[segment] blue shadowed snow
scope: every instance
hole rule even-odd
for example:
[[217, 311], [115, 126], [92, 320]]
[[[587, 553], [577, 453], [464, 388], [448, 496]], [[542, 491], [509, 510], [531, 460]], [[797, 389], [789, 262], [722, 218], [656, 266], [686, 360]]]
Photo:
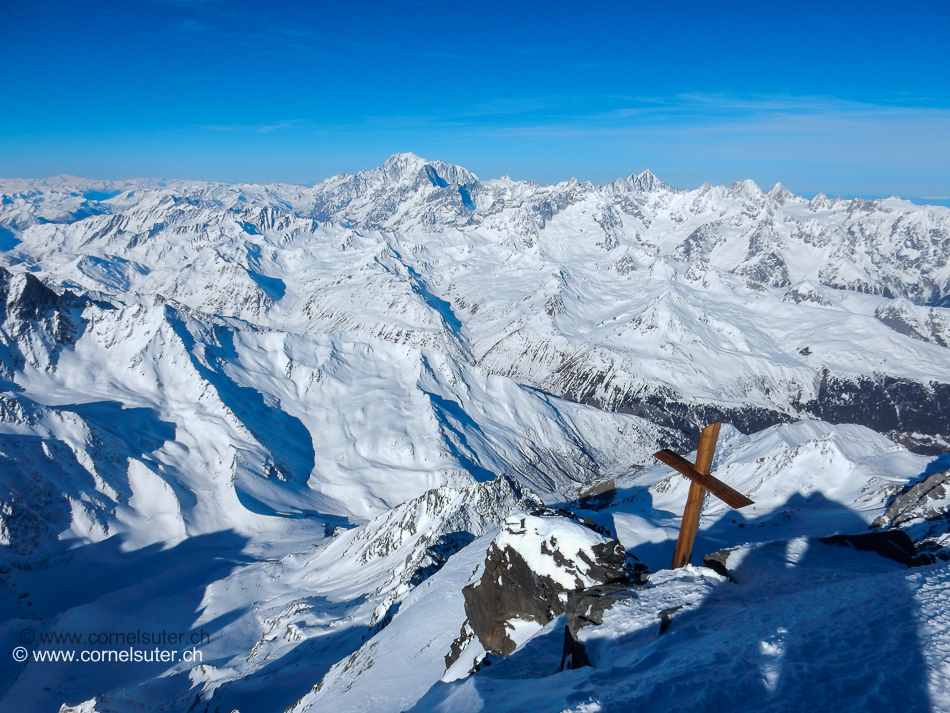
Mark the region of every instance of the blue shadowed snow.
[[476, 207], [472, 199], [469, 191], [466, 186], [459, 186], [458, 190], [463, 203], [465, 207], [471, 210], [475, 210]]
[[93, 191], [84, 192], [82, 196], [88, 200], [99, 201], [107, 200], [120, 194], [122, 191]]
[[481, 428], [464, 411], [458, 403], [442, 397], [437, 394], [423, 390], [430, 400], [438, 419], [445, 442], [454, 458], [479, 482], [494, 480], [495, 474], [482, 467], [477, 461], [477, 456], [469, 444], [465, 432], [466, 428], [482, 435]]
[[11, 250], [17, 246], [21, 241], [8, 229], [0, 225], [0, 252], [3, 252]]
[[77, 269], [88, 277], [116, 290], [125, 291], [130, 289], [132, 280], [130, 276], [134, 274], [145, 275], [149, 273], [148, 269], [138, 263], [116, 256], [106, 256], [102, 258], [90, 255], [85, 255], [77, 263]]
[[[413, 291], [422, 298], [426, 305], [438, 313], [444, 322], [450, 329], [457, 340], [462, 341], [462, 323], [455, 314], [450, 304], [446, 301], [433, 294], [421, 275], [410, 265], [401, 256], [390, 244], [389, 249], [399, 262], [407, 271], [410, 277], [409, 281]], [[390, 272], [390, 268], [382, 264], [378, 258], [373, 258], [375, 262], [381, 265], [386, 270]]]
[[[326, 675], [332, 665], [356, 651], [365, 641], [365, 630], [358, 626], [351, 626], [314, 638], [306, 639], [276, 660], [240, 680], [227, 682], [215, 691], [213, 702], [217, 709], [238, 710], [248, 713], [267, 713], [273, 711], [283, 711], [308, 692]], [[309, 597], [301, 601], [300, 606], [308, 605], [320, 611], [342, 617], [360, 602], [332, 602], [322, 597]]]
[[250, 512], [260, 515], [297, 520], [314, 520], [323, 524], [325, 536], [329, 537], [335, 527], [341, 527], [348, 529], [354, 526], [346, 517], [323, 513], [317, 511], [297, 508], [293, 510], [279, 510], [263, 502], [242, 487], [235, 487], [235, 494], [241, 505]]
[[[9, 528], [4, 546], [0, 548], [0, 561], [7, 555], [61, 548], [62, 544], [56, 541], [56, 535], [68, 526], [71, 516], [69, 504], [65, 497], [50, 497], [48, 491], [37, 493], [34, 484], [38, 473], [65, 495], [77, 500], [96, 485], [85, 468], [78, 461], [74, 452], [61, 442], [34, 435], [0, 433], [0, 497], [7, 502], [28, 502], [28, 511], [34, 520], [29, 528]], [[12, 614], [13, 601], [4, 601], [11, 593], [5, 585], [0, 588], [0, 612]], [[0, 582], [3, 581], [2, 566], [0, 562]], [[0, 673], [0, 689], [2, 689], [2, 673]], [[40, 499], [34, 496], [41, 493]]]
[[249, 270], [247, 272], [250, 277], [273, 302], [279, 301], [286, 294], [286, 286], [284, 282], [277, 278], [269, 277], [253, 271]]
[[950, 469], [950, 452], [937, 457], [928, 464], [920, 479], [922, 480], [934, 474], [943, 472]]
[[[246, 271], [250, 277], [273, 302], [279, 301], [286, 294], [286, 285], [282, 280], [264, 275], [261, 270], [262, 250], [260, 246], [246, 241], [244, 245], [248, 255], [248, 264], [250, 268]], [[255, 235], [258, 231], [252, 224], [244, 223], [246, 232], [251, 232], [248, 227], [252, 228]]]
[[[108, 447], [90, 447], [89, 453], [96, 465], [96, 472], [119, 492], [128, 495], [127, 464], [124, 459], [117, 461], [112, 454], [117, 451], [130, 458], [146, 463], [152, 459], [148, 455], [176, 437], [176, 424], [161, 420], [153, 408], [128, 408], [115, 401], [103, 401], [59, 406], [55, 409], [75, 413], [83, 419], [95, 443], [108, 444]], [[198, 500], [194, 492], [185, 488], [175, 478], [161, 477], [173, 491], [182, 508], [187, 509], [196, 505]]]
[[[16, 567], [5, 567], [7, 588], [0, 588], [0, 609], [7, 615], [0, 629], [0, 644], [7, 652], [21, 643], [20, 634], [27, 627], [36, 635], [32, 650], [55, 648], [40, 643], [42, 635], [48, 632], [83, 634], [103, 632], [206, 632], [213, 645], [221, 629], [243, 614], [238, 609], [195, 627], [208, 586], [251, 560], [242, 551], [248, 540], [234, 532], [227, 531], [191, 537], [173, 548], [163, 549], [161, 544], [123, 553], [121, 535], [72, 551], [66, 557], [18, 561]], [[105, 691], [128, 687], [133, 689], [169, 670], [169, 663], [83, 663], [7, 663], [0, 668], [0, 709], [9, 710], [29, 708], [36, 710], [57, 710], [65, 700], [75, 703], [99, 696]], [[187, 675], [162, 678], [164, 700], [185, 695], [192, 687]], [[84, 643], [78, 650], [110, 650], [124, 647]], [[214, 650], [206, 644], [195, 648]], [[181, 650], [181, 646], [162, 646]]]
[[[702, 564], [702, 554], [733, 546], [737, 543], [759, 542], [803, 536], [829, 536], [842, 533], [858, 533], [867, 531], [867, 523], [845, 505], [829, 499], [820, 493], [814, 492], [807, 496], [796, 493], [782, 505], [763, 517], [749, 519], [741, 509], [730, 510], [709, 527], [702, 527], [697, 533], [692, 560], [693, 564]], [[618, 490], [613, 502], [623, 503], [610, 510], [621, 512], [632, 512], [654, 523], [672, 522], [673, 514], [653, 508], [650, 492], [645, 488], [634, 491]], [[631, 551], [653, 571], [669, 567], [677, 541], [673, 538], [660, 542], [647, 542], [636, 545]]]
[[[311, 434], [300, 420], [281, 409], [279, 404], [269, 405], [262, 394], [255, 389], [238, 385], [223, 371], [229, 362], [237, 360], [233, 330], [219, 325], [214, 328], [215, 340], [219, 346], [205, 348], [206, 363], [194, 355], [195, 340], [177, 312], [166, 306], [167, 319], [187, 347], [193, 364], [197, 371], [214, 386], [221, 400], [237, 415], [259, 443], [269, 450], [274, 459], [272, 472], [264, 475], [279, 480], [291, 481], [299, 486], [306, 483], [315, 465], [315, 453]], [[242, 486], [239, 481], [235, 486], [239, 491]]]
[[[907, 712], [922, 713], [932, 710], [927, 684], [928, 669], [919, 632], [919, 607], [908, 580], [945, 577], [946, 564], [913, 570], [878, 555], [810, 540], [791, 543], [782, 540], [754, 545], [733, 571], [737, 582], [720, 581], [705, 590], [703, 569], [658, 573], [653, 584], [607, 611], [598, 638], [589, 638], [597, 626], [587, 630], [586, 650], [594, 666], [560, 672], [555, 663], [563, 645], [559, 619], [508, 658], [453, 684], [437, 683], [410, 710], [414, 713], [460, 711], [559, 713], [566, 710], [605, 713], [695, 711], [770, 712], [815, 711]], [[657, 611], [683, 603], [699, 594], [699, 603], [673, 616], [668, 630], [661, 634]], [[845, 523], [861, 521], [855, 512], [844, 513]]]
[[176, 425], [160, 419], [155, 409], [143, 408], [128, 408], [117, 402], [109, 401], [59, 406], [55, 408], [75, 413], [81, 417], [90, 428], [102, 430], [125, 444], [125, 451], [140, 454], [146, 454], [162, 447], [165, 442], [176, 440]]
[[457, 337], [461, 337], [462, 324], [455, 314], [450, 304], [446, 301], [433, 294], [417, 272], [410, 266], [406, 264], [406, 267], [412, 277], [412, 286], [414, 291], [421, 296], [428, 306], [437, 312]]
[[425, 171], [428, 177], [433, 185], [439, 187], [447, 187], [448, 183], [441, 177], [438, 174], [432, 166], [426, 164]]

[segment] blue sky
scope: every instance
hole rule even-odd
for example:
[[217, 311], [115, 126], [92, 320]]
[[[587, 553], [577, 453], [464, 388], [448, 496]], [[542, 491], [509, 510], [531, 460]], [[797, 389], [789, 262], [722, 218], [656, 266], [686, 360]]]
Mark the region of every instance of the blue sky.
[[835, 2], [515, 2], [445, 3], [426, 0], [384, 3], [199, 0], [128, 0], [124, 2], [4, 1], [0, 37], [0, 81], [6, 105], [0, 115], [0, 175], [37, 177], [65, 173], [101, 178], [156, 177], [312, 183], [331, 175], [379, 166], [392, 152], [407, 151], [464, 165], [483, 178], [509, 175], [549, 182], [575, 177], [600, 183], [649, 168], [676, 187], [750, 179], [767, 188], [779, 180], [796, 193], [875, 197], [896, 194], [916, 200], [950, 195], [950, 5], [947, 0]]

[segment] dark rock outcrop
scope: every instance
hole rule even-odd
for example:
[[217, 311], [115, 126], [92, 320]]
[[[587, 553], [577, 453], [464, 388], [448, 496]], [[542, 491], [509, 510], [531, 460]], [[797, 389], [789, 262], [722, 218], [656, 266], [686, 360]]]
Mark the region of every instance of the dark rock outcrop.
[[576, 669], [591, 665], [584, 646], [578, 634], [586, 626], [603, 624], [604, 613], [618, 602], [635, 596], [630, 584], [614, 583], [567, 593], [565, 638], [561, 664], [562, 669]]
[[489, 550], [485, 565], [485, 574], [479, 583], [467, 586], [463, 590], [466, 614], [472, 627], [486, 651], [502, 657], [512, 652], [517, 644], [510, 638], [507, 623], [513, 619], [533, 621], [543, 625], [561, 613], [564, 607], [557, 595], [566, 590], [550, 577], [536, 573], [517, 551], [509, 547], [503, 549], [493, 546]]
[[934, 520], [946, 518], [950, 512], [950, 470], [932, 474], [924, 480], [915, 484], [894, 498], [885, 513], [876, 519], [871, 525], [875, 528], [891, 528], [900, 527], [915, 520]]
[[[611, 398], [605, 399], [602, 392], [609, 386], [609, 372], [591, 372], [574, 358], [559, 366], [547, 388], [558, 397], [614, 412], [631, 414], [649, 420], [667, 430], [660, 445], [676, 450], [691, 450], [697, 447], [702, 425], [716, 421], [731, 424], [744, 433], [750, 434], [778, 424], [791, 422], [799, 418], [815, 418], [835, 424], [852, 423], [862, 425], [885, 435], [916, 453], [937, 455], [948, 452], [946, 434], [950, 432], [950, 383], [936, 380], [923, 381], [889, 376], [853, 376], [833, 373], [827, 369], [822, 370], [815, 398], [790, 401], [791, 412], [751, 405], [730, 407], [715, 403], [694, 402], [663, 387], [626, 392], [610, 386]], [[811, 353], [811, 348], [802, 347], [800, 353], [804, 356]]]
[[445, 656], [445, 666], [447, 670], [458, 660], [462, 653], [468, 645], [474, 638], [474, 633], [469, 623], [466, 621], [461, 627], [459, 635], [453, 642], [448, 653]]
[[727, 578], [732, 582], [736, 581], [727, 567], [728, 560], [731, 553], [735, 552], [737, 548], [733, 548], [715, 551], [703, 557], [703, 562], [706, 567]]
[[515, 650], [519, 643], [512, 636], [518, 625], [532, 623], [543, 626], [564, 612], [572, 594], [602, 585], [619, 583], [629, 587], [630, 575], [639, 563], [631, 563], [619, 542], [605, 537], [591, 529], [566, 518], [524, 515], [509, 518], [503, 530], [489, 548], [481, 580], [463, 589], [468, 625], [488, 654], [503, 657]]
[[[8, 338], [0, 347], [0, 376], [11, 377], [11, 370], [22, 368], [25, 363], [55, 365], [62, 350], [75, 344], [85, 331], [88, 321], [83, 316], [84, 308], [94, 304], [102, 309], [114, 309], [110, 304], [92, 300], [65, 289], [60, 295], [32, 274], [15, 275], [0, 266], [0, 323]], [[45, 345], [43, 349], [36, 349], [39, 344]]]
[[874, 552], [882, 556], [910, 566], [922, 563], [917, 561], [914, 543], [906, 533], [898, 530], [888, 530], [880, 532], [872, 532], [854, 535], [843, 534], [819, 539], [823, 544], [851, 547], [860, 551]]

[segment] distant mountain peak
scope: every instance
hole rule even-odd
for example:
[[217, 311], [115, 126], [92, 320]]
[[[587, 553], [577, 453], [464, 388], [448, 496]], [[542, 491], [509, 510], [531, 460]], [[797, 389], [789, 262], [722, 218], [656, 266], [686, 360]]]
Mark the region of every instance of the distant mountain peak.
[[766, 195], [779, 205], [783, 205], [787, 201], [795, 198], [796, 195], [786, 189], [781, 182], [777, 182], [768, 192]]
[[424, 178], [433, 185], [439, 187], [445, 187], [449, 185], [463, 185], [479, 181], [477, 176], [462, 166], [451, 164], [438, 160], [429, 160], [410, 152], [404, 152], [391, 155], [379, 168], [358, 172], [358, 176], [378, 175], [387, 183], [411, 181], [415, 182], [420, 178]]
[[751, 179], [747, 179], [735, 182], [729, 189], [736, 195], [741, 195], [750, 198], [761, 198], [764, 194], [759, 186]]
[[396, 168], [403, 170], [407, 168], [416, 169], [429, 162], [428, 160], [417, 155], [412, 152], [400, 152], [392, 155], [384, 162], [380, 168], [387, 169], [392, 169]]
[[647, 168], [638, 174], [632, 174], [627, 178], [628, 182], [634, 185], [634, 187], [643, 192], [654, 192], [666, 190], [674, 190], [671, 186], [660, 179]]

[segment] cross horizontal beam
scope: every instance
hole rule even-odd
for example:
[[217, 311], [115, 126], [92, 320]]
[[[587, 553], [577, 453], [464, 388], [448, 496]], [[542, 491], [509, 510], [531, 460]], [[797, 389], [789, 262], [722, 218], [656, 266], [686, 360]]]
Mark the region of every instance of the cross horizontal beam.
[[691, 463], [674, 452], [668, 449], [655, 452], [654, 457], [673, 468], [686, 477], [695, 482], [732, 507], [737, 509], [753, 504], [753, 501], [716, 478], [697, 471]]

